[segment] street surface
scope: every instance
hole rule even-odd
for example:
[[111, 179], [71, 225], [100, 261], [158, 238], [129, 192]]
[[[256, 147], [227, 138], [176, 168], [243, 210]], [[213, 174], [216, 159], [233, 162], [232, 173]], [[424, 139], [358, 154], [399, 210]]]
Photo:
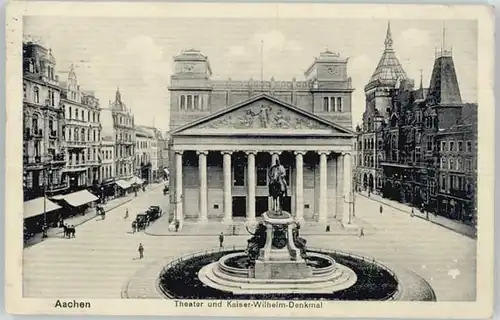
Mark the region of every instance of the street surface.
[[[218, 236], [150, 236], [142, 232], [132, 234], [131, 223], [137, 213], [145, 210], [151, 205], [161, 205], [166, 212], [169, 200], [168, 196], [163, 196], [162, 187], [139, 193], [136, 199], [107, 213], [105, 220], [95, 219], [77, 227], [76, 239], [51, 238], [24, 250], [24, 295], [28, 297], [49, 298], [119, 298], [123, 286], [137, 270], [159, 259], [178, 256], [205, 248], [210, 249], [218, 246]], [[372, 257], [388, 264], [397, 264], [412, 270], [427, 280], [434, 289], [439, 301], [475, 300], [476, 241], [442, 227], [419, 218], [412, 218], [409, 214], [385, 205], [383, 214], [379, 213], [379, 203], [360, 196], [356, 198], [356, 216], [372, 226], [376, 231], [361, 237], [346, 235], [307, 235], [308, 246], [338, 249]], [[245, 246], [246, 238], [242, 236], [226, 236], [224, 245]], [[139, 260], [137, 250], [140, 242], [144, 247], [144, 259]], [[124, 219], [125, 212], [128, 207], [130, 215], [128, 219]]]

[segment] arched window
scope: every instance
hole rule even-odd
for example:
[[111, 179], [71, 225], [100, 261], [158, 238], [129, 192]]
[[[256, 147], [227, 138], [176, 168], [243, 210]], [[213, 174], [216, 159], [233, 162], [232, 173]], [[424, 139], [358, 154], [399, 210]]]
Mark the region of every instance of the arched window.
[[32, 117], [32, 125], [33, 133], [37, 133], [38, 129], [38, 115], [36, 114], [35, 113]]
[[93, 141], [96, 141], [96, 132], [94, 129], [93, 134]]
[[91, 129], [88, 129], [87, 136], [87, 141], [91, 141]]
[[39, 103], [39, 97], [40, 99], [39, 93], [39, 91], [38, 87], [34, 87], [34, 101], [35, 103]]
[[79, 141], [79, 130], [80, 129], [76, 128], [74, 130], [74, 139], [75, 141]]
[[53, 130], [54, 132], [54, 120], [51, 118], [49, 118], [49, 130], [52, 131], [49, 133], [52, 133]]
[[97, 114], [93, 113], [93, 122], [96, 122], [96, 115]]
[[85, 141], [85, 130], [83, 127], [81, 130], [81, 141]]
[[69, 107], [68, 118], [71, 119], [72, 119], [72, 107], [71, 106]]
[[72, 133], [71, 129], [69, 129], [67, 130], [68, 134], [68, 141], [71, 141], [72, 139]]

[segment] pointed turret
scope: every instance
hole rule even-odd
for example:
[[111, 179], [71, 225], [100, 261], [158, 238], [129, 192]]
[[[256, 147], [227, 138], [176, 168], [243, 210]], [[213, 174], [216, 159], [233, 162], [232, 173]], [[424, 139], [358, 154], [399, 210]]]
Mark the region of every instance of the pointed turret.
[[117, 102], [121, 102], [121, 95], [119, 89], [119, 87], [117, 87], [117, 89], [115, 97], [115, 101]]
[[385, 50], [391, 50], [393, 49], [392, 46], [393, 45], [392, 34], [390, 25], [390, 21], [389, 20], [386, 34], [386, 38], [384, 42], [385, 46]]
[[388, 22], [385, 40], [384, 42], [385, 48], [378, 64], [374, 72], [365, 88], [365, 92], [366, 92], [377, 87], [394, 87], [396, 83], [408, 80], [408, 78], [397, 57], [393, 48], [393, 40], [390, 22]]
[[457, 76], [451, 52], [444, 49], [437, 53], [430, 81], [428, 99], [433, 104], [446, 105], [461, 104], [462, 101]]

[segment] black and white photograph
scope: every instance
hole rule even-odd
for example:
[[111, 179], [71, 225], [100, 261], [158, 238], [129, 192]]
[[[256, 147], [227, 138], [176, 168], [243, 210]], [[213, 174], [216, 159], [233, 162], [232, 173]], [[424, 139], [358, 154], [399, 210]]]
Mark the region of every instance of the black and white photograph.
[[493, 161], [493, 23], [487, 7], [392, 6], [320, 4], [316, 5], [214, 4], [34, 4], [11, 5], [8, 43], [7, 94], [7, 182], [6, 242], [12, 241], [13, 312], [61, 314], [318, 316], [421, 316], [473, 317], [492, 313]]

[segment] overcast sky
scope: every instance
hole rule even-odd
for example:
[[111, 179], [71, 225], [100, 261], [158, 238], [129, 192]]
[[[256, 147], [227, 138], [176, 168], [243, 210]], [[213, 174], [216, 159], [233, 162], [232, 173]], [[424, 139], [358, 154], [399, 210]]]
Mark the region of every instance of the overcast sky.
[[[260, 42], [264, 40], [264, 77], [267, 81], [273, 76], [278, 80], [303, 79], [305, 70], [319, 54], [327, 48], [349, 58], [348, 71], [353, 81], [353, 124], [360, 123], [365, 104], [363, 89], [376, 67], [384, 48], [387, 20], [333, 19], [225, 19], [187, 18], [181, 19], [149, 18], [111, 18], [39, 17], [31, 16], [24, 19], [24, 33], [51, 47], [57, 63], [56, 70], [68, 71], [71, 64], [75, 65], [79, 83], [83, 90], [94, 90], [103, 107], [108, 107], [108, 100], [114, 100], [116, 88], [120, 87], [122, 98], [135, 115], [136, 124], [153, 125], [163, 130], [168, 130], [169, 114], [168, 86], [172, 69], [172, 58], [183, 49], [196, 48], [209, 57], [214, 79], [248, 80], [260, 78]], [[445, 47], [452, 50], [463, 100], [477, 102], [477, 25], [475, 21], [404, 20], [391, 20], [395, 52], [407, 74], [418, 85], [422, 68], [424, 85], [428, 85], [437, 47], [441, 48], [443, 41], [443, 26], [446, 25]]]

